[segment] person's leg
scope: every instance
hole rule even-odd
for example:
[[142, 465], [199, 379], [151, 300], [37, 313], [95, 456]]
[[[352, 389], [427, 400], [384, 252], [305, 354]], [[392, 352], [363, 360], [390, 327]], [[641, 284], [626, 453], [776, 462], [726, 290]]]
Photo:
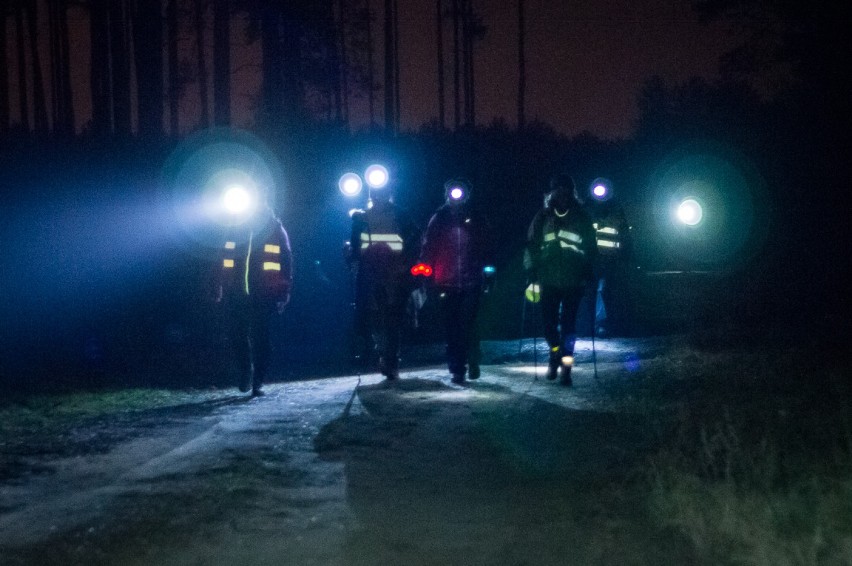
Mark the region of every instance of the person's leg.
[[381, 358], [381, 365], [382, 373], [389, 379], [399, 379], [399, 361], [400, 337], [405, 308], [405, 301], [407, 297], [402, 286], [397, 282], [393, 281], [384, 286], [384, 294], [382, 298], [380, 318], [380, 335], [379, 350]]
[[267, 376], [269, 367], [271, 351], [271, 335], [270, 331], [272, 314], [274, 310], [274, 304], [264, 301], [257, 301], [252, 304], [252, 315], [250, 323], [251, 327], [251, 350], [254, 368], [252, 386], [253, 394], [259, 394]]
[[441, 290], [440, 295], [444, 318], [448, 366], [449, 371], [453, 376], [453, 381], [463, 381], [465, 370], [465, 356], [464, 352], [466, 348], [465, 339], [461, 325], [461, 302], [462, 296], [460, 291], [453, 289]]
[[561, 343], [559, 330], [560, 306], [562, 295], [560, 288], [542, 286], [540, 294], [540, 305], [542, 322], [544, 333], [549, 349], [548, 370], [547, 379], [552, 380], [556, 378], [561, 356], [560, 351]]
[[479, 378], [481, 372], [480, 367], [481, 356], [479, 327], [478, 324], [478, 315], [482, 292], [480, 286], [465, 289], [462, 294], [461, 317], [465, 343], [465, 358], [468, 368], [468, 376], [474, 380]]
[[567, 386], [572, 384], [571, 372], [574, 362], [574, 353], [576, 338], [576, 319], [578, 310], [584, 291], [583, 286], [563, 289], [561, 295], [560, 332], [560, 351], [561, 357], [560, 362], [561, 368], [560, 381]]
[[240, 391], [247, 392], [251, 386], [251, 377], [252, 370], [249, 337], [250, 313], [247, 301], [237, 297], [227, 297], [225, 305], [227, 320], [227, 333], [238, 374], [238, 386]]

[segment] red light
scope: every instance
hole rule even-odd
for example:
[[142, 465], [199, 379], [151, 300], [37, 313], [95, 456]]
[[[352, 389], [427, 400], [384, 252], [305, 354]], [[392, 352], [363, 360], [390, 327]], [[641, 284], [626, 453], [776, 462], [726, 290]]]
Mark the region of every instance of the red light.
[[431, 276], [433, 271], [431, 267], [424, 263], [419, 263], [412, 267], [410, 271], [413, 276], [423, 276], [427, 277]]

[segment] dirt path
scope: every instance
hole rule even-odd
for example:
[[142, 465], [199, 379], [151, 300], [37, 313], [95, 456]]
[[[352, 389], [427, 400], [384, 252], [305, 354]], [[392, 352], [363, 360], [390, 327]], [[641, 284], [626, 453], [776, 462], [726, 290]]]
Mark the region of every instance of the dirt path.
[[483, 378], [466, 389], [451, 385], [442, 370], [410, 371], [398, 385], [388, 386], [375, 375], [272, 385], [267, 396], [249, 401], [239, 396], [224, 400], [203, 417], [165, 418], [141, 437], [120, 443], [107, 453], [57, 460], [52, 474], [4, 486], [0, 503], [0, 564], [585, 564], [650, 564], [684, 557], [646, 521], [641, 479], [635, 475], [652, 446], [651, 427], [639, 416], [607, 410], [588, 368], [578, 370], [577, 386], [569, 390], [531, 376], [528, 368], [515, 364], [484, 367]]

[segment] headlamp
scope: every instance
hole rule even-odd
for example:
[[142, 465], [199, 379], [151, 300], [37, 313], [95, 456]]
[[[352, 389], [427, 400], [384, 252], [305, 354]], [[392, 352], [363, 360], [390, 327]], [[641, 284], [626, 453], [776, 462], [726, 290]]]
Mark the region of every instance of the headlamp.
[[339, 189], [344, 196], [353, 197], [358, 195], [361, 193], [363, 186], [360, 176], [352, 172], [348, 172], [340, 177], [338, 184]]
[[368, 167], [365, 172], [364, 177], [367, 184], [371, 189], [380, 189], [385, 187], [389, 181], [389, 175], [388, 171], [384, 166], [377, 164], [373, 164]]

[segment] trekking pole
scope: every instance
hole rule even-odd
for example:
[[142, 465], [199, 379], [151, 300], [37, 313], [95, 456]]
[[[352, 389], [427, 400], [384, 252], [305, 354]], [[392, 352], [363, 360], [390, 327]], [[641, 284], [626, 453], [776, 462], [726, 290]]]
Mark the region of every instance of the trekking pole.
[[596, 359], [596, 349], [595, 345], [596, 325], [596, 320], [597, 312], [596, 308], [597, 302], [597, 294], [596, 292], [594, 298], [591, 302], [592, 318], [591, 316], [592, 328], [591, 336], [592, 338], [592, 353], [594, 373], [594, 379], [597, 380], [598, 379]]
[[519, 338], [518, 349], [518, 358], [520, 358], [522, 351], [522, 343], [524, 338], [527, 301], [525, 294], [522, 294], [522, 307], [521, 326]]
[[[534, 381], [538, 381], [537, 364], [537, 333], [535, 311], [535, 304], [534, 302], [533, 311], [533, 322], [534, 346], [533, 350], [534, 362]], [[538, 310], [540, 319], [541, 315], [540, 304]]]

